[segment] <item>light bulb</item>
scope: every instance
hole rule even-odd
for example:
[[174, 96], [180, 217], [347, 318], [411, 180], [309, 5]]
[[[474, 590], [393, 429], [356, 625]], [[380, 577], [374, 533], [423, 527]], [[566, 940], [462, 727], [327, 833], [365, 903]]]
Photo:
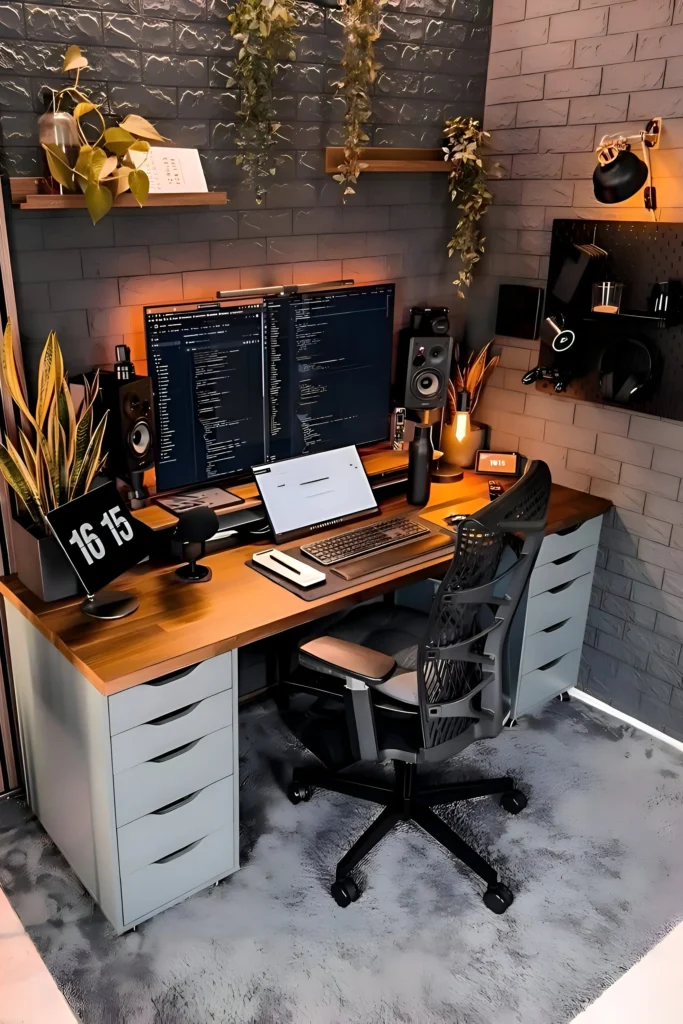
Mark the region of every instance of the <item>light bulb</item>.
[[462, 442], [469, 432], [469, 412], [456, 412], [455, 431], [455, 437], [457, 441]]

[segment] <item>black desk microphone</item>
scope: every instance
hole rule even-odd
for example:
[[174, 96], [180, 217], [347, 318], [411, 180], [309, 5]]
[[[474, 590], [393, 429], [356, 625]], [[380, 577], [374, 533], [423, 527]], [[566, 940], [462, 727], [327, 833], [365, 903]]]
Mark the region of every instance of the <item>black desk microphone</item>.
[[209, 567], [197, 564], [197, 560], [205, 554], [205, 542], [213, 536], [219, 529], [219, 520], [214, 510], [204, 506], [188, 510], [180, 515], [174, 533], [175, 538], [181, 542], [183, 557], [187, 559], [188, 564], [176, 570], [174, 574], [175, 578], [184, 583], [207, 582], [212, 578], [212, 572]]

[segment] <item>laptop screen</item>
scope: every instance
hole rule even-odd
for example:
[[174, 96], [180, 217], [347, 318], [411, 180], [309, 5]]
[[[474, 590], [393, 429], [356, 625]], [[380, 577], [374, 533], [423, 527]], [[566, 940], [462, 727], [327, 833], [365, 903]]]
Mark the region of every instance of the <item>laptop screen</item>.
[[354, 445], [342, 448], [253, 467], [253, 472], [276, 539], [306, 532], [312, 528], [377, 510], [377, 504], [359, 454]]

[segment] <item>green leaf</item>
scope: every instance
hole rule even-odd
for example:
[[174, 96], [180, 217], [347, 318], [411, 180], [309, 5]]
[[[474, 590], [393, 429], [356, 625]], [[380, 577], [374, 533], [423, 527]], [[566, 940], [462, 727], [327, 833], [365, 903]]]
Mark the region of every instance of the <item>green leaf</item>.
[[29, 486], [24, 475], [6, 447], [0, 444], [0, 471], [8, 483], [21, 499], [34, 522], [43, 526], [43, 521], [34, 492]]
[[106, 187], [90, 181], [85, 191], [85, 197], [86, 205], [91, 217], [93, 224], [97, 224], [111, 209], [113, 202], [113, 197], [111, 192]]
[[128, 185], [138, 205], [142, 207], [145, 203], [148, 197], [149, 191], [149, 179], [144, 170], [137, 169], [130, 172], [128, 179]]
[[131, 133], [120, 127], [114, 127], [105, 129], [104, 136], [104, 144], [109, 151], [117, 156], [123, 156], [135, 142], [135, 138]]
[[94, 110], [98, 109], [98, 105], [93, 102], [79, 102], [74, 109], [72, 116], [77, 120]]
[[105, 151], [98, 147], [94, 147], [92, 151], [89, 169], [89, 181], [94, 183], [98, 182], [103, 168], [107, 159], [107, 155]]
[[52, 177], [61, 185], [70, 191], [74, 191], [74, 176], [73, 171], [66, 162], [63, 152], [59, 146], [55, 144], [43, 144], [43, 148], [46, 154], [48, 166]]
[[108, 414], [106, 412], [91, 437], [77, 475], [72, 486], [72, 497], [77, 497], [86, 492], [102, 460], [101, 449]]
[[67, 50], [65, 54], [63, 64], [61, 70], [64, 72], [72, 70], [83, 69], [88, 67], [88, 61], [82, 54], [80, 47], [76, 45], [71, 45]]
[[90, 177], [93, 147], [87, 145], [83, 145], [80, 150], [74, 169], [74, 174], [75, 180], [83, 193], [87, 186]]
[[120, 128], [139, 138], [146, 139], [150, 139], [154, 141], [170, 141], [159, 134], [152, 124], [139, 115], [133, 114], [128, 114], [121, 123]]
[[149, 142], [141, 139], [137, 139], [130, 145], [129, 149], [130, 151], [139, 152], [149, 152], [150, 148]]

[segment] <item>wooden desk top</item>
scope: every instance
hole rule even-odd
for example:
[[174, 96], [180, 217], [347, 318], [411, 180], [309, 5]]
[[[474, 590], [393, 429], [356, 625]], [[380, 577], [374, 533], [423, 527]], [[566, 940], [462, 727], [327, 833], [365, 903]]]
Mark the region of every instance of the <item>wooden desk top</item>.
[[[102, 694], [108, 695], [307, 622], [404, 585], [411, 584], [446, 569], [452, 555], [443, 553], [411, 568], [391, 570], [386, 575], [317, 601], [306, 602], [244, 565], [255, 551], [271, 545], [264, 541], [218, 552], [202, 560], [214, 570], [211, 582], [189, 587], [173, 580], [174, 565], [154, 569], [142, 564], [119, 578], [114, 588], [135, 592], [141, 607], [125, 620], [96, 622], [80, 612], [81, 597], [46, 605], [12, 576], [0, 578], [0, 593], [54, 644]], [[611, 506], [607, 500], [553, 484], [546, 532], [556, 532], [603, 514]], [[434, 508], [442, 505], [441, 516], [453, 505], [460, 511], [471, 514], [488, 503], [487, 477], [466, 473], [464, 481], [452, 484], [433, 485], [426, 513], [431, 520], [440, 518]], [[400, 496], [382, 502], [383, 512], [417, 511]], [[141, 517], [149, 521], [149, 509]], [[159, 520], [159, 509], [151, 513]]]

